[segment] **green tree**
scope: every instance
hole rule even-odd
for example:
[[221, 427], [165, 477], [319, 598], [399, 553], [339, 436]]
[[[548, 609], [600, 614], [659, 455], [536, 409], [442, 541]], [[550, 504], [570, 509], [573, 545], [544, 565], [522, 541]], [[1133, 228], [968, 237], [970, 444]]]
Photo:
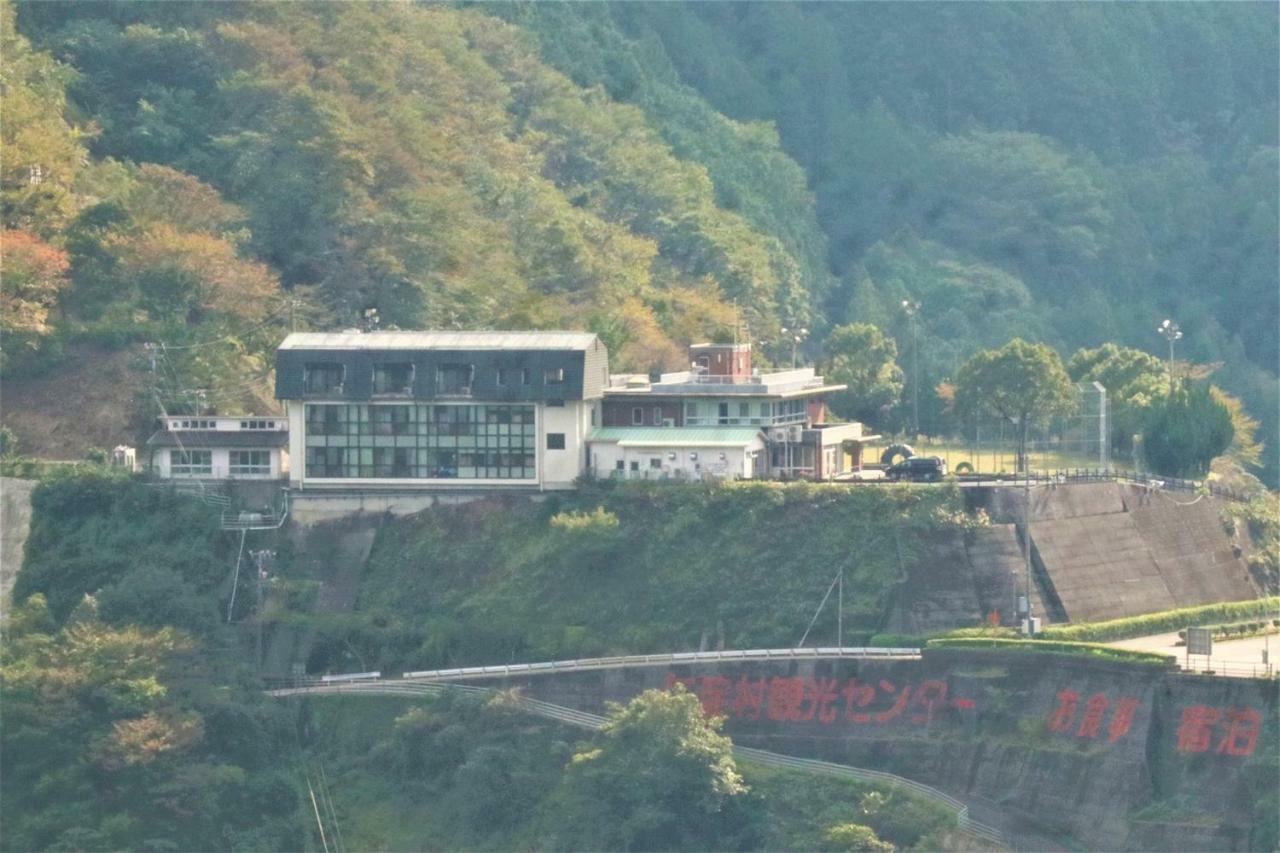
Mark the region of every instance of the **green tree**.
[[742, 805], [748, 792], [732, 758], [732, 743], [717, 731], [723, 720], [705, 717], [698, 698], [681, 687], [672, 692], [648, 690], [623, 707], [615, 705], [595, 744], [574, 754], [564, 782], [570, 809], [562, 818], [563, 841], [576, 848], [628, 850], [737, 849], [750, 839], [744, 837]]
[[1075, 390], [1059, 356], [1048, 346], [1014, 339], [1000, 349], [980, 352], [963, 365], [958, 374], [956, 386], [957, 407], [967, 416], [994, 415], [1009, 421], [1018, 428], [1018, 457], [1020, 470], [1027, 470], [1026, 448], [1029, 429], [1032, 423], [1043, 423], [1052, 416], [1069, 413], [1076, 405]]
[[1165, 365], [1156, 357], [1143, 351], [1109, 342], [1097, 348], [1077, 350], [1066, 366], [1068, 373], [1074, 382], [1099, 382], [1106, 390], [1111, 422], [1110, 430], [1113, 449], [1125, 453], [1132, 452], [1134, 437], [1141, 433], [1151, 406], [1162, 401], [1167, 394], [1168, 381]]
[[1194, 383], [1184, 380], [1178, 389], [1161, 405], [1154, 408], [1143, 433], [1143, 444], [1147, 465], [1157, 473], [1178, 477], [1200, 477], [1207, 473], [1213, 459], [1224, 452], [1231, 444], [1234, 434], [1231, 412], [1228, 406], [1214, 397], [1210, 387], [1204, 383]]
[[831, 381], [847, 385], [848, 389], [831, 396], [831, 406], [837, 415], [867, 423], [883, 423], [887, 418], [890, 409], [898, 404], [904, 387], [904, 373], [896, 362], [897, 343], [875, 326], [867, 323], [856, 323], [834, 328], [825, 342], [827, 361], [825, 374]]

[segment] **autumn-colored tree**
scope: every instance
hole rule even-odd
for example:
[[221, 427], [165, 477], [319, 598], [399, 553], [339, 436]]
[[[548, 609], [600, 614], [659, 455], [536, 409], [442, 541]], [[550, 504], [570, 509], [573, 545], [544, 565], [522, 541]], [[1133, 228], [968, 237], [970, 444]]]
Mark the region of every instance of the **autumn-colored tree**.
[[0, 328], [11, 347], [15, 342], [29, 347], [51, 332], [50, 313], [57, 304], [59, 295], [69, 283], [67, 275], [70, 264], [67, 253], [50, 245], [31, 232], [20, 230], [0, 231]]

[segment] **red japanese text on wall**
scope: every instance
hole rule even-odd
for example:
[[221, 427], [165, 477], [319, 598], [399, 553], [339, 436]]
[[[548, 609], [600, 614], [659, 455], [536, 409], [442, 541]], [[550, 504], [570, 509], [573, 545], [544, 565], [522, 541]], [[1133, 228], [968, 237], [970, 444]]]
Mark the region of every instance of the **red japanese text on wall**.
[[1136, 713], [1141, 706], [1141, 700], [1134, 697], [1123, 696], [1113, 703], [1109, 695], [1099, 692], [1083, 700], [1079, 693], [1070, 689], [1057, 692], [1057, 706], [1047, 719], [1046, 724], [1049, 731], [1092, 740], [1104, 739], [1110, 744], [1129, 734]]
[[1211, 751], [1219, 755], [1240, 756], [1251, 756], [1255, 750], [1261, 726], [1261, 715], [1257, 710], [1250, 708], [1216, 707], [1201, 705], [1187, 706], [1182, 710], [1177, 736], [1177, 751], [1185, 753], [1203, 753]]
[[[1261, 726], [1261, 714], [1255, 709], [1196, 705], [1183, 708], [1179, 718], [1176, 749], [1183, 753], [1213, 753], [1232, 756], [1251, 756], [1255, 750]], [[1045, 723], [1049, 731], [1084, 739], [1101, 740], [1112, 743], [1129, 734], [1135, 715], [1141, 706], [1139, 698], [1122, 696], [1114, 702], [1106, 693], [1096, 693], [1086, 698], [1070, 689], [1057, 693], [1057, 706]]]
[[948, 709], [971, 710], [976, 706], [973, 699], [949, 697], [946, 681], [927, 680], [917, 684], [900, 684], [881, 679], [863, 682], [856, 678], [842, 683], [832, 678], [768, 677], [732, 679], [724, 676], [678, 676], [670, 673], [663, 684], [667, 690], [680, 683], [698, 696], [707, 715], [754, 721], [758, 720], [816, 722], [822, 725], [838, 724], [869, 725], [884, 724], [899, 718], [917, 725], [929, 724], [940, 712]]

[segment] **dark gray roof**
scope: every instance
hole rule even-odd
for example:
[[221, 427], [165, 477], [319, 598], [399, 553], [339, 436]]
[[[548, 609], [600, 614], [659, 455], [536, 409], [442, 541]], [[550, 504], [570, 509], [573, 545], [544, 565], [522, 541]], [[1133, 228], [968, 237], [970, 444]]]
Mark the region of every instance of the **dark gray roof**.
[[470, 350], [533, 350], [584, 351], [591, 348], [597, 337], [594, 333], [567, 331], [425, 331], [405, 331], [292, 333], [279, 345], [281, 350]]
[[[276, 353], [276, 398], [284, 400], [310, 399], [320, 401], [368, 401], [377, 396], [390, 402], [459, 398], [475, 402], [517, 402], [600, 399], [608, 377], [607, 349], [595, 334], [576, 332], [383, 332], [351, 333], [297, 333], [289, 335]], [[413, 382], [408, 394], [396, 400], [394, 395], [374, 395], [373, 370], [379, 364], [413, 365]], [[307, 391], [309, 365], [342, 365], [341, 387], [328, 391]], [[469, 367], [473, 377], [466, 394], [437, 388], [437, 372], [441, 367]]]
[[222, 448], [245, 448], [264, 449], [285, 447], [288, 443], [288, 432], [276, 430], [217, 430], [182, 430], [178, 431], [158, 430], [147, 439], [146, 446], [151, 447], [179, 447], [187, 449]]

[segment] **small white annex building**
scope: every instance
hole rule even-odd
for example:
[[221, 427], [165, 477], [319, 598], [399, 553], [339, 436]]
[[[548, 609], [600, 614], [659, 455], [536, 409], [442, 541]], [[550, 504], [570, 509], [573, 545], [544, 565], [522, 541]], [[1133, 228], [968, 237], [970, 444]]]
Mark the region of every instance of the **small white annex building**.
[[760, 429], [752, 427], [603, 427], [592, 432], [590, 440], [591, 473], [598, 478], [699, 480], [710, 479], [752, 479], [763, 475], [765, 443]]
[[153, 474], [165, 479], [238, 479], [267, 480], [279, 478], [288, 472], [288, 421], [282, 416], [197, 416], [185, 415], [160, 418], [161, 427], [147, 441], [148, 465]]

